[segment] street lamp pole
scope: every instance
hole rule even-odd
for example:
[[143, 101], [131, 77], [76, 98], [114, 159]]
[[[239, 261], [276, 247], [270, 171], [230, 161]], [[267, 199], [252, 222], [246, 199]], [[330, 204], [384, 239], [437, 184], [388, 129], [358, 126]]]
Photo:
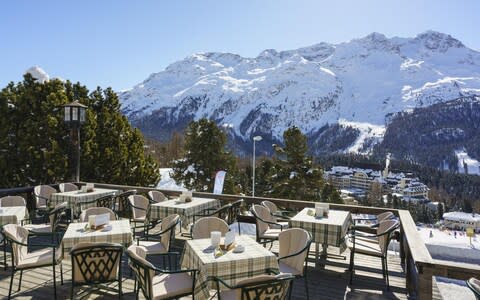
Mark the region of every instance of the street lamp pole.
[[255, 143], [262, 140], [262, 137], [260, 136], [254, 136], [253, 139], [253, 155], [252, 170], [253, 174], [252, 175], [252, 197], [255, 197], [255, 160]]
[[64, 120], [66, 124], [71, 126], [72, 130], [72, 138], [76, 134], [75, 140], [76, 148], [76, 167], [75, 178], [76, 182], [80, 182], [80, 150], [81, 152], [80, 143], [80, 128], [82, 124], [86, 122], [86, 110], [87, 106], [80, 104], [77, 100], [73, 102], [65, 105], [64, 106]]

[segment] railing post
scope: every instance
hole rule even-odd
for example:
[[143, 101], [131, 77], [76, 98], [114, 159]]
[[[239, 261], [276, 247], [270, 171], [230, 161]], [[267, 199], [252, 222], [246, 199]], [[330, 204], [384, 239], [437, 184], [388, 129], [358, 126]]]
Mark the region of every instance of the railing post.
[[400, 251], [401, 265], [402, 263], [405, 268], [406, 262], [406, 255], [405, 250], [406, 252], [406, 246], [407, 246], [405, 242], [406, 240], [405, 233], [403, 227], [404, 226], [400, 226]]
[[417, 290], [418, 299], [423, 300], [431, 300], [433, 292], [432, 291], [433, 269], [431, 269], [431, 267], [424, 265], [419, 265], [418, 268], [418, 292]]

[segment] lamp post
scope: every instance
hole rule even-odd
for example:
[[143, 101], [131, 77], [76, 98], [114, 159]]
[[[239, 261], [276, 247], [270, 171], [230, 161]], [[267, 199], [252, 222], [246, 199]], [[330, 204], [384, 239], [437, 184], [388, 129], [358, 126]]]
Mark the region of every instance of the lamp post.
[[71, 136], [73, 137], [76, 132], [76, 137], [73, 143], [75, 145], [76, 143], [76, 177], [75, 175], [76, 182], [80, 182], [80, 128], [83, 123], [85, 123], [86, 117], [86, 110], [87, 106], [80, 104], [77, 100], [73, 102], [65, 105], [64, 106], [64, 120], [66, 124], [70, 126], [72, 131]]
[[252, 170], [253, 174], [252, 177], [252, 197], [255, 197], [255, 151], [255, 143], [261, 141], [262, 139], [262, 137], [260, 136], [254, 136], [253, 139], [253, 157]]

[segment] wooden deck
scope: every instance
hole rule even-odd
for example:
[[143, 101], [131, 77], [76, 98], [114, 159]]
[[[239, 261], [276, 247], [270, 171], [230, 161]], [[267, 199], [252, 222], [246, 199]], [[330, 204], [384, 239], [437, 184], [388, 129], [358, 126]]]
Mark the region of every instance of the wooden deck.
[[[360, 255], [356, 255], [355, 261], [357, 265], [353, 285], [349, 286], [348, 260], [328, 259], [328, 264], [324, 269], [315, 268], [313, 260], [313, 248], [308, 270], [308, 282], [310, 294], [310, 299], [407, 299], [404, 273], [401, 266], [399, 256], [389, 255], [390, 290], [387, 290], [381, 272], [381, 260], [376, 258]], [[53, 299], [52, 267], [24, 271], [21, 290], [17, 293], [19, 273], [15, 277], [13, 288], [13, 299]], [[59, 272], [57, 272], [57, 293], [58, 299], [69, 299], [71, 284], [71, 265], [70, 258], [66, 257], [63, 262], [64, 283], [61, 287]], [[123, 284], [124, 299], [136, 299], [132, 289], [134, 282], [127, 267], [126, 260], [124, 256]], [[1, 267], [0, 274], [0, 298], [7, 298], [10, 279], [10, 268], [5, 271]], [[110, 291], [94, 289], [89, 289], [93, 293], [83, 299], [118, 299], [118, 295]], [[293, 299], [306, 299], [303, 279], [299, 279], [294, 282]], [[183, 248], [183, 239], [177, 239], [175, 247]], [[347, 250], [343, 255], [350, 255]], [[109, 286], [116, 288], [116, 283]], [[76, 291], [83, 290], [77, 288]], [[273, 249], [275, 252], [276, 244]]]

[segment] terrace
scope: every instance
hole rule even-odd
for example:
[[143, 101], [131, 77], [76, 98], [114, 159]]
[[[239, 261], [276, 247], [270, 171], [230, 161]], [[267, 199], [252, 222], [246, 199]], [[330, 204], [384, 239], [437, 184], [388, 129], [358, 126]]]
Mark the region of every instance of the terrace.
[[[480, 277], [480, 266], [441, 261], [432, 258], [418, 233], [414, 222], [408, 211], [388, 209], [394, 213], [400, 220], [400, 244], [399, 255], [389, 254], [390, 290], [386, 289], [385, 283], [382, 278], [382, 269], [380, 259], [359, 255], [355, 255], [356, 269], [353, 286], [349, 286], [348, 260], [335, 259], [329, 258], [324, 268], [315, 267], [314, 257], [310, 254], [307, 272], [311, 299], [441, 299], [435, 280], [435, 276], [464, 280], [473, 277]], [[16, 299], [51, 299], [52, 283], [51, 268], [45, 267], [24, 272], [21, 292], [13, 294]], [[248, 204], [259, 203], [264, 200], [269, 200], [280, 206], [298, 211], [306, 207], [313, 207], [314, 203], [305, 201], [244, 197], [229, 195], [216, 195], [208, 193], [194, 193], [195, 197], [214, 198], [229, 202], [244, 199]], [[67, 299], [70, 291], [71, 284], [71, 265], [69, 257], [63, 260], [65, 285], [57, 284], [57, 294], [59, 299]], [[136, 295], [133, 290], [134, 281], [128, 269], [126, 256], [122, 261], [124, 267], [123, 276], [123, 283], [124, 299], [134, 299]], [[379, 208], [331, 204], [332, 209], [364, 214], [378, 214], [388, 210]], [[14, 189], [0, 190], [0, 197], [15, 194], [23, 195], [27, 200], [27, 206], [33, 206], [32, 187]], [[0, 271], [0, 297], [7, 297], [10, 280], [10, 269]], [[96, 187], [124, 190], [135, 189], [140, 193], [147, 193], [151, 188], [124, 186], [105, 184], [95, 184]], [[302, 280], [297, 280], [294, 285], [293, 299], [306, 299]], [[88, 295], [89, 299], [117, 299], [118, 294], [101, 291]], [[174, 245], [176, 249], [183, 249], [186, 238], [177, 234]], [[180, 192], [161, 190], [168, 196], [178, 196]], [[18, 284], [18, 274], [14, 283], [14, 292]], [[349, 256], [348, 249], [343, 255]], [[277, 242], [272, 249], [276, 250]]]

